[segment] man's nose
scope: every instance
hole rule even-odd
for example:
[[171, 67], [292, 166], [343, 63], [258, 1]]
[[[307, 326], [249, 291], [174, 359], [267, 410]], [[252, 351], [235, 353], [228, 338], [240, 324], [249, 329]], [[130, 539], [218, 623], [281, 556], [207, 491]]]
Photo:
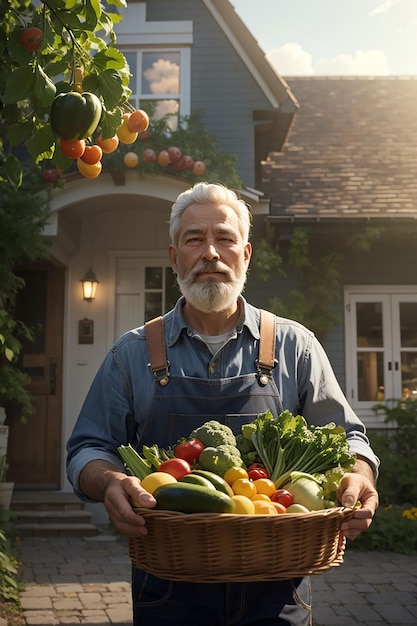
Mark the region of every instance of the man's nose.
[[205, 250], [203, 254], [203, 258], [210, 261], [214, 259], [218, 259], [221, 257], [220, 256], [216, 248], [212, 243], [208, 243]]

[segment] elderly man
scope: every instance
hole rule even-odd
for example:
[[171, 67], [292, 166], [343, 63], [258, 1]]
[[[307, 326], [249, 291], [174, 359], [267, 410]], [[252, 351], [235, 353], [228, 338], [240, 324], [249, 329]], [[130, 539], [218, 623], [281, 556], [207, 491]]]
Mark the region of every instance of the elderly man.
[[[251, 223], [249, 208], [234, 192], [221, 185], [199, 183], [178, 197], [171, 210], [169, 258], [183, 295], [172, 310], [163, 316], [161, 332], [169, 368], [154, 376], [144, 326], [127, 332], [111, 348], [90, 389], [68, 445], [68, 476], [80, 497], [104, 503], [110, 519], [122, 535], [137, 536], [147, 532], [144, 519], [131, 510], [130, 497], [149, 509], [155, 505], [154, 497], [141, 488], [139, 479], [126, 475], [117, 453], [118, 446], [129, 442], [140, 449], [143, 444], [169, 447], [209, 418], [227, 423], [236, 433], [241, 425], [268, 409], [276, 416], [285, 409], [303, 416], [317, 427], [333, 421], [345, 428], [351, 451], [357, 455], [356, 466], [342, 479], [338, 498], [347, 507], [361, 501], [361, 506], [343, 527], [344, 535], [353, 539], [369, 526], [378, 503], [375, 481], [379, 463], [369, 445], [364, 426], [351, 409], [338, 384], [325, 352], [311, 331], [291, 320], [273, 317], [274, 352], [270, 372], [260, 371], [258, 364], [260, 336], [265, 331], [260, 325], [260, 311], [242, 297], [251, 255], [249, 236]], [[312, 624], [309, 578], [270, 582], [202, 584], [164, 580], [134, 568], [132, 584], [135, 626], [255, 625]]]

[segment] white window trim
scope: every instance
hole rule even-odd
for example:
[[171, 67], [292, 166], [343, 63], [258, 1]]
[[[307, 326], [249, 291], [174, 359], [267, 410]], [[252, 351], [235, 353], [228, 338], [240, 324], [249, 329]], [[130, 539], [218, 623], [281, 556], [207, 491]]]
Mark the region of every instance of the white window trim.
[[108, 314], [107, 345], [112, 345], [117, 338], [115, 336], [116, 314], [116, 262], [119, 257], [139, 258], [145, 261], [149, 260], [150, 263], [155, 261], [160, 262], [161, 266], [170, 266], [170, 264], [166, 250], [159, 250], [155, 251], [131, 250], [115, 249], [117, 250], [107, 250], [106, 253], [108, 257], [108, 286], [109, 294], [113, 294], [109, 299]]
[[192, 45], [193, 41], [193, 22], [189, 20], [177, 21], [160, 21], [150, 22], [146, 21], [146, 2], [137, 3], [129, 2], [126, 8], [120, 10], [123, 18], [115, 27], [115, 32], [117, 36], [117, 47], [129, 45], [145, 46], [164, 45]]
[[[352, 389], [356, 389], [356, 353], [355, 338], [352, 326], [352, 318], [345, 314], [345, 351], [346, 395], [355, 412], [363, 421], [368, 428], [384, 428], [383, 415], [376, 416], [371, 407], [378, 402], [362, 402], [360, 408], [352, 397]], [[352, 296], [360, 296], [372, 298], [380, 296], [381, 300], [385, 297], [398, 295], [409, 296], [414, 296], [413, 301], [417, 294], [417, 290], [415, 286], [407, 285], [345, 285], [344, 290], [344, 308], [345, 312], [349, 312]], [[383, 328], [386, 333], [391, 329]]]
[[[179, 113], [180, 117], [189, 116], [191, 111], [191, 49], [178, 47], [150, 47], [138, 49], [132, 46], [128, 46], [123, 49], [123, 53], [137, 53], [139, 57], [145, 52], [158, 52], [165, 53], [180, 52], [180, 81], [178, 94], [158, 94], [158, 97], [151, 98], [150, 94], [143, 98], [145, 102], [149, 99], [161, 100], [166, 99], [178, 100], [179, 104]], [[135, 96], [140, 102], [140, 93], [136, 93]], [[137, 82], [140, 83], [140, 77], [137, 75]], [[141, 61], [138, 65], [142, 67]]]

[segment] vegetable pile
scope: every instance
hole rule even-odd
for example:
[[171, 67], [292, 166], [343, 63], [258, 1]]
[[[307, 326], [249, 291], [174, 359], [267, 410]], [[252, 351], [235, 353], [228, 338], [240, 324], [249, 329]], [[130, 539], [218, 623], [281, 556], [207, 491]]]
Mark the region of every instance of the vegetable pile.
[[251, 423], [243, 425], [236, 437], [231, 429], [215, 420], [210, 420], [191, 432], [189, 437], [167, 450], [154, 446], [144, 446], [140, 455], [131, 445], [119, 446], [118, 451], [128, 472], [141, 480], [141, 486], [155, 496], [157, 509], [175, 510], [186, 513], [203, 512], [275, 515], [285, 513], [305, 513], [335, 506], [337, 488], [344, 473], [351, 470], [357, 458], [350, 452], [344, 428], [331, 423], [321, 427], [309, 426], [304, 417], [284, 411], [276, 418], [268, 411], [257, 416]]

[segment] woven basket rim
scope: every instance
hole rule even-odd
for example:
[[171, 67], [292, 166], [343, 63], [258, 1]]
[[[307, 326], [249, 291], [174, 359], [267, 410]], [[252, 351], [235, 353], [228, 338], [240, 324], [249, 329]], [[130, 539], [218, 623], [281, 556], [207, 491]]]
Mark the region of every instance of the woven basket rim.
[[[343, 507], [334, 507], [324, 510], [298, 514], [254, 515], [219, 513], [185, 513], [174, 511], [135, 508], [136, 513], [143, 516], [149, 534], [129, 539], [129, 555], [134, 565], [160, 578], [197, 582], [233, 582], [279, 580], [320, 573], [343, 562], [345, 540], [341, 534], [341, 525], [354, 511]], [[195, 553], [200, 555], [197, 563]]]

